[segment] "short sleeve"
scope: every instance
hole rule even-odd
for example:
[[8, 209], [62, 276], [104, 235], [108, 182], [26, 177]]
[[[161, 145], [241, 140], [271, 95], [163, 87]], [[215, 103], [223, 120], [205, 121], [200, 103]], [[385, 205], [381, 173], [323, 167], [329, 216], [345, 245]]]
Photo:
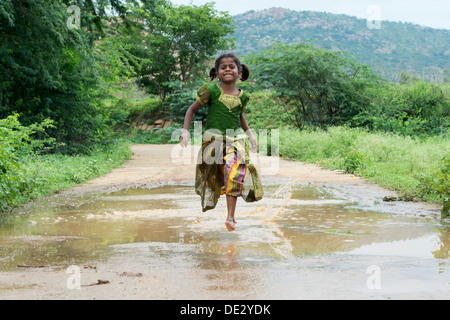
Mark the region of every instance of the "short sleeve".
[[209, 89], [207, 84], [204, 84], [199, 88], [197, 92], [196, 99], [202, 106], [206, 105], [209, 101], [210, 100], [210, 96]]
[[241, 113], [242, 113], [246, 112], [247, 108], [247, 104], [250, 99], [247, 95], [244, 95], [241, 100], [242, 102], [242, 106]]

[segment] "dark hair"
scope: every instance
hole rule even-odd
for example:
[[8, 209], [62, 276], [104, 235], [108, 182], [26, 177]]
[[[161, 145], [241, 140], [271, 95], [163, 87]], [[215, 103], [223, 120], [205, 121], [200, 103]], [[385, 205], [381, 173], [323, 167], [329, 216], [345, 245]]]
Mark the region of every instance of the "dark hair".
[[248, 79], [250, 75], [250, 71], [247, 65], [241, 63], [234, 53], [224, 53], [217, 58], [215, 62], [215, 66], [210, 70], [209, 78], [210, 76], [211, 81], [215, 79], [217, 75], [219, 69], [220, 63], [224, 58], [232, 58], [235, 62], [239, 71], [242, 72], [241, 79], [239, 80], [244, 81]]

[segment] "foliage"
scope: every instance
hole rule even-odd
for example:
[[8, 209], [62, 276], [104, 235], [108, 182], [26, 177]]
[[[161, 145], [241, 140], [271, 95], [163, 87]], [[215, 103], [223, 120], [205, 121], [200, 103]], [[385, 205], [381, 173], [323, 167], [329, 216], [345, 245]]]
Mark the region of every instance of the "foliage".
[[399, 192], [402, 199], [410, 199], [414, 198], [443, 204], [448, 201], [449, 193], [449, 162], [448, 147], [450, 142], [449, 138], [437, 137], [429, 137], [420, 140], [390, 133], [373, 133], [361, 128], [331, 127], [326, 130], [311, 128], [301, 131], [289, 129], [280, 129], [280, 157], [316, 163], [326, 168], [342, 170], [362, 176], [371, 181], [380, 185]]
[[139, 144], [143, 143], [148, 144], [176, 144], [180, 142], [176, 141], [171, 141], [172, 133], [179, 128], [171, 127], [164, 128], [158, 128], [147, 131], [139, 130], [134, 131], [130, 139], [133, 143], [137, 143]]
[[449, 46], [450, 30], [440, 29], [434, 29], [410, 23], [382, 21], [380, 29], [369, 29], [367, 20], [345, 15], [340, 15], [324, 12], [296, 11], [279, 8], [274, 8], [260, 11], [251, 11], [234, 16], [236, 31], [234, 35], [236, 39], [236, 54], [245, 55], [262, 51], [268, 46], [277, 42], [292, 44], [300, 42], [313, 41], [316, 46], [333, 51], [345, 51], [351, 53], [359, 63], [371, 66], [378, 73], [384, 78], [397, 81], [400, 72], [405, 70], [428, 80], [441, 82], [446, 78], [445, 71], [450, 69], [448, 48]]
[[121, 165], [131, 157], [130, 140], [122, 138], [118, 138], [111, 141], [108, 145], [102, 146], [96, 146], [90, 155], [82, 155], [72, 156], [60, 154], [50, 154], [37, 156], [32, 154], [23, 159], [23, 163], [28, 167], [29, 173], [29, 178], [35, 183], [35, 187], [30, 194], [30, 198], [34, 198], [51, 194], [57, 191], [67, 189], [76, 184], [84, 183], [90, 179], [103, 175], [111, 171], [112, 169]]
[[45, 129], [52, 127], [52, 122], [48, 119], [39, 124], [34, 124], [28, 127], [22, 126], [18, 120], [18, 115], [16, 114], [0, 121], [0, 212], [8, 210], [15, 202], [17, 198], [23, 197], [32, 192], [35, 185], [29, 177], [29, 168], [23, 164], [22, 158], [29, 154], [43, 149], [52, 143], [53, 139], [37, 139], [35, 134], [45, 135]]
[[418, 178], [420, 181], [419, 187], [421, 195], [426, 196], [430, 196], [434, 198], [438, 198], [443, 204], [442, 214], [442, 218], [446, 218], [449, 214], [450, 190], [450, 151], [447, 151], [439, 164], [435, 167], [433, 172], [429, 175], [419, 174]]
[[265, 82], [269, 88], [273, 89], [282, 100], [292, 107], [292, 111], [297, 125], [300, 129], [309, 124], [319, 126], [323, 128], [329, 125], [340, 125], [348, 121], [358, 114], [363, 106], [369, 104], [370, 99], [363, 93], [369, 86], [373, 86], [379, 81], [368, 67], [357, 64], [352, 58], [339, 53], [329, 51], [306, 44], [297, 44], [293, 45], [277, 44], [270, 47], [260, 54], [251, 56], [252, 71], [255, 75], [257, 82]]
[[205, 62], [220, 50], [229, 49], [233, 44], [232, 39], [225, 37], [232, 33], [234, 26], [228, 13], [216, 11], [213, 3], [197, 6], [173, 5], [169, 2], [160, 0], [155, 11], [150, 12], [141, 8], [134, 9], [133, 14], [138, 23], [134, 26], [138, 31], [127, 38], [129, 53], [139, 58], [139, 63], [136, 67], [138, 75], [137, 83], [149, 93], [159, 95], [163, 103], [169, 93], [173, 91], [173, 82], [181, 81], [183, 86], [194, 81], [206, 73]]
[[141, 6], [150, 11], [155, 10], [156, 2], [155, 0], [126, 0], [122, 1], [112, 0], [62, 0], [61, 2], [68, 6], [75, 5], [79, 7], [81, 12], [81, 24], [88, 30], [92, 40], [94, 40], [101, 36], [105, 36], [105, 27], [103, 23], [106, 20], [110, 20], [112, 16], [114, 20], [118, 20], [123, 21], [128, 28], [131, 24], [129, 16], [130, 7]]
[[94, 64], [92, 56], [87, 49], [87, 40], [80, 31], [67, 29], [64, 17], [61, 13], [64, 8], [59, 1], [51, 1], [35, 0], [25, 1], [13, 0], [10, 14], [13, 23], [8, 24], [0, 30], [2, 41], [0, 53], [0, 107], [0, 117], [4, 117], [15, 112], [20, 113], [25, 124], [29, 124], [49, 118], [54, 120], [55, 129], [48, 132], [59, 141], [80, 144], [89, 139], [86, 135], [98, 120], [94, 102], [92, 102], [92, 92], [97, 82], [97, 76], [92, 68]]
[[[50, 195], [58, 191], [64, 190], [69, 188], [76, 184], [83, 183], [90, 179], [103, 175], [116, 167], [121, 165], [131, 157], [130, 142], [128, 139], [115, 139], [105, 146], [98, 146], [92, 151], [90, 155], [84, 155], [72, 156], [60, 154], [61, 153], [37, 155], [33, 153], [19, 157], [14, 157], [13, 163], [10, 159], [8, 172], [0, 175], [0, 222], [8, 216], [7, 213], [11, 212], [14, 208], [32, 199], [43, 196]], [[0, 151], [0, 163], [4, 164], [3, 151], [3, 147]]]
[[[2, 3], [0, 9], [0, 102], [0, 118], [4, 118], [15, 112], [20, 113], [23, 125], [29, 125], [47, 118], [52, 119], [55, 127], [47, 130], [48, 134], [56, 139], [58, 144], [54, 151], [72, 154], [90, 152], [95, 144], [107, 142], [113, 134], [108, 125], [110, 111], [102, 105], [101, 98], [110, 93], [109, 88], [123, 79], [133, 76], [131, 65], [132, 56], [127, 55], [118, 41], [112, 43], [111, 38], [105, 37], [99, 42], [95, 41], [101, 34], [105, 35], [103, 24], [107, 18], [107, 5], [111, 5], [111, 12], [116, 12], [123, 20], [129, 9], [123, 1], [107, 0], [79, 0], [74, 2], [66, 0], [10, 0]], [[68, 27], [69, 14], [66, 9], [73, 4], [78, 5], [82, 11], [81, 29]], [[138, 4], [142, 1], [128, 0], [128, 5]], [[142, 2], [148, 6], [153, 2], [147, 0]]]
[[282, 101], [282, 98], [277, 98], [273, 92], [261, 91], [257, 91], [250, 94], [250, 99], [247, 105], [247, 109], [244, 115], [250, 128], [255, 130], [264, 129], [277, 129], [281, 127], [288, 128], [295, 128], [295, 119], [292, 114], [291, 108]]
[[406, 135], [428, 135], [445, 134], [448, 130], [450, 123], [450, 95], [445, 92], [445, 85], [428, 83], [416, 79], [415, 81], [401, 85], [391, 84], [380, 85], [372, 88], [367, 94], [372, 97], [371, 103], [365, 108], [351, 121], [354, 126], [364, 126], [372, 130], [378, 130], [391, 132], [395, 132]]
[[[170, 115], [170, 118], [174, 120], [179, 123], [183, 123], [185, 115], [187, 110], [192, 104], [195, 100], [196, 92], [201, 85], [201, 83], [197, 82], [192, 85], [183, 87], [179, 81], [170, 83], [170, 87], [172, 91], [171, 95], [168, 98], [165, 103], [167, 109]], [[193, 121], [200, 121], [204, 124], [206, 122], [207, 114], [207, 107], [203, 107], [196, 112], [194, 116]]]

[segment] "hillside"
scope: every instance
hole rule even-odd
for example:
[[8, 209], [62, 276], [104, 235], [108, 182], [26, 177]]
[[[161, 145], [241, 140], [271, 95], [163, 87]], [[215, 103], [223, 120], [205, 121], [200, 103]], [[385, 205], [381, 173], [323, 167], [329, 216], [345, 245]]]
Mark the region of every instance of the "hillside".
[[233, 17], [235, 22], [236, 53], [243, 55], [260, 50], [274, 42], [280, 42], [289, 43], [311, 41], [316, 45], [331, 50], [342, 50], [352, 53], [360, 63], [372, 65], [374, 69], [384, 73], [386, 78], [396, 78], [399, 72], [406, 71], [430, 80], [443, 80], [443, 70], [450, 70], [450, 30], [442, 29], [435, 29], [409, 23], [382, 21], [380, 29], [369, 29], [367, 20], [345, 15], [340, 15], [320, 12], [302, 11], [294, 11], [282, 8], [273, 8], [260, 11], [250, 11]]

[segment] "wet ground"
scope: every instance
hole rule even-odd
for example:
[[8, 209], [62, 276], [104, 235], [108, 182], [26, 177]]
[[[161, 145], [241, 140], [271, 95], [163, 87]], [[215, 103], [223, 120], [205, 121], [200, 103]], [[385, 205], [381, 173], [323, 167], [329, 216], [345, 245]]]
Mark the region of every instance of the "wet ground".
[[109, 192], [66, 195], [42, 199], [23, 209], [12, 225], [5, 225], [0, 231], [0, 299], [291, 299], [450, 299], [450, 223], [407, 207], [393, 207], [355, 192], [356, 185], [340, 188], [319, 184], [297, 183], [284, 179], [264, 181], [265, 199], [251, 205], [239, 199], [236, 213], [237, 231], [229, 233], [224, 226], [226, 211], [225, 199], [221, 198], [216, 209], [203, 214], [199, 208], [199, 199], [191, 184], [149, 184], [144, 187], [117, 188]]

